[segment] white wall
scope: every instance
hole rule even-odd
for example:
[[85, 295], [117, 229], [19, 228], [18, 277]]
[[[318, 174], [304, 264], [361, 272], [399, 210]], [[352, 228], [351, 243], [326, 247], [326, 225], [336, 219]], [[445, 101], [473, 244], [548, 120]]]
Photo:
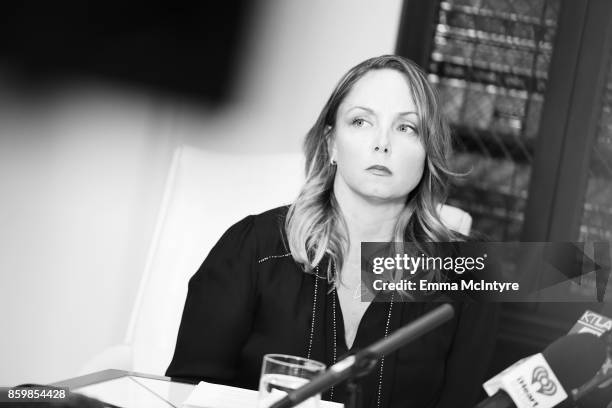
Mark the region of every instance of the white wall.
[[3, 324], [0, 337], [0, 385], [28, 381], [45, 382], [73, 375], [86, 358], [103, 347], [121, 341], [125, 326], [125, 317], [142, 271], [173, 142], [171, 134], [163, 132], [163, 125], [154, 120], [155, 107], [150, 100], [89, 88], [64, 89], [58, 94], [48, 93], [42, 99], [23, 101], [6, 97], [1, 115], [2, 133], [0, 140], [0, 186], [2, 193], [0, 208], [0, 312]]
[[401, 0], [383, 1], [350, 0], [289, 2], [281, 0], [261, 1], [245, 47], [234, 105], [214, 115], [200, 107], [169, 103], [157, 97], [98, 83], [59, 88], [30, 98], [0, 83], [0, 316], [0, 386], [27, 382], [48, 382], [74, 376], [89, 357], [106, 347], [122, 341], [154, 226], [172, 151], [180, 142], [217, 151], [279, 152], [300, 150], [302, 139], [339, 77], [351, 66], [368, 57], [394, 51]]
[[[338, 0], [330, 1], [320, 0], [298, 1], [268, 0], [259, 2], [264, 6], [258, 13], [256, 26], [252, 29], [245, 52], [239, 87], [240, 93], [237, 105], [223, 116], [216, 118], [212, 125], [208, 118], [187, 113], [180, 121], [180, 130], [188, 144], [223, 151], [300, 151], [303, 138], [317, 116], [340, 77], [351, 67], [369, 57], [394, 52], [402, 0]], [[216, 134], [217, 130], [224, 134], [223, 138], [202, 138], [202, 128], [210, 129]]]

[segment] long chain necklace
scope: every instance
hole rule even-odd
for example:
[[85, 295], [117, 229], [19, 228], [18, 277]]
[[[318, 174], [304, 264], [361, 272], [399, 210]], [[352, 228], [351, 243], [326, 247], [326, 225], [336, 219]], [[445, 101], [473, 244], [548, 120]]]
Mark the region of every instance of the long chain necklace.
[[[317, 300], [319, 273], [318, 265], [315, 269], [315, 276], [313, 302], [309, 341], [307, 354], [307, 358], [311, 357], [312, 346], [314, 334]], [[332, 302], [333, 341], [333, 348], [332, 352], [333, 360], [332, 365], [337, 362], [337, 333], [336, 310], [336, 300], [337, 292], [335, 286], [332, 291], [334, 298]], [[380, 363], [379, 378], [377, 390], [377, 408], [380, 408], [381, 403], [385, 356], [382, 356]], [[386, 320], [384, 338], [388, 338], [394, 300], [394, 293], [392, 293]], [[333, 399], [334, 387], [330, 387], [330, 400]]]

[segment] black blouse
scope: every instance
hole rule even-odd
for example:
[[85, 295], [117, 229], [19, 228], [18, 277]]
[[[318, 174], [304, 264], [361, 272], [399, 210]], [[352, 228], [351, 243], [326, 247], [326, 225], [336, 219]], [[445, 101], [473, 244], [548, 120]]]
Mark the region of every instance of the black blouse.
[[[229, 228], [214, 247], [197, 272], [189, 281], [188, 292], [173, 359], [165, 374], [171, 377], [209, 381], [257, 390], [263, 355], [269, 353], [279, 353], [313, 358], [328, 365], [384, 337], [386, 331], [391, 332], [436, 307], [438, 303], [371, 303], [362, 318], [352, 348], [347, 350], [342, 315], [336, 292], [326, 279], [323, 266], [317, 276], [305, 273], [291, 256], [283, 237], [283, 226], [288, 207], [280, 207], [255, 216], [249, 216]], [[380, 363], [363, 381], [363, 407], [450, 408], [472, 407], [477, 401], [494, 346], [497, 312], [494, 306], [466, 303], [459, 305], [454, 319], [385, 358], [382, 373]], [[341, 384], [322, 398], [346, 403], [346, 389]]]

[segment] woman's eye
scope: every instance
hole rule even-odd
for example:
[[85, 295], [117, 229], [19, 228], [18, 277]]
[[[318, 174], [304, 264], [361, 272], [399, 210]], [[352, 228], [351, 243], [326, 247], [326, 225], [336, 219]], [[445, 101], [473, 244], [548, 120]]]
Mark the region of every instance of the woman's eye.
[[352, 121], [352, 125], [360, 128], [366, 126], [367, 122], [365, 119], [360, 118], [356, 118]]
[[398, 130], [405, 133], [412, 132], [416, 133], [416, 130], [414, 126], [409, 124], [401, 124], [398, 126]]

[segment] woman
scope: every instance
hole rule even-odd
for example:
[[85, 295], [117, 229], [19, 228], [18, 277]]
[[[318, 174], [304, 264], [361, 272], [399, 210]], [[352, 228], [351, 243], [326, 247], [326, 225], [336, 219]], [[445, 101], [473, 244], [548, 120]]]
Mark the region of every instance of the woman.
[[[346, 355], [371, 344], [437, 306], [430, 303], [360, 302], [360, 242], [365, 241], [449, 241], [463, 238], [443, 225], [435, 208], [443, 201], [448, 171], [447, 158], [451, 141], [433, 92], [421, 70], [414, 63], [397, 56], [390, 55], [369, 59], [352, 68], [339, 82], [305, 140], [306, 182], [294, 204], [253, 216], [249, 216], [231, 227], [221, 238], [191, 280], [174, 356], [166, 374], [175, 377], [204, 380], [257, 389], [263, 354], [280, 353], [308, 357], [331, 365]], [[467, 304], [459, 307], [455, 319], [385, 358], [363, 382], [363, 407], [471, 407], [477, 398], [493, 345], [495, 312]], [[347, 390], [341, 384], [322, 397], [345, 403]]]

